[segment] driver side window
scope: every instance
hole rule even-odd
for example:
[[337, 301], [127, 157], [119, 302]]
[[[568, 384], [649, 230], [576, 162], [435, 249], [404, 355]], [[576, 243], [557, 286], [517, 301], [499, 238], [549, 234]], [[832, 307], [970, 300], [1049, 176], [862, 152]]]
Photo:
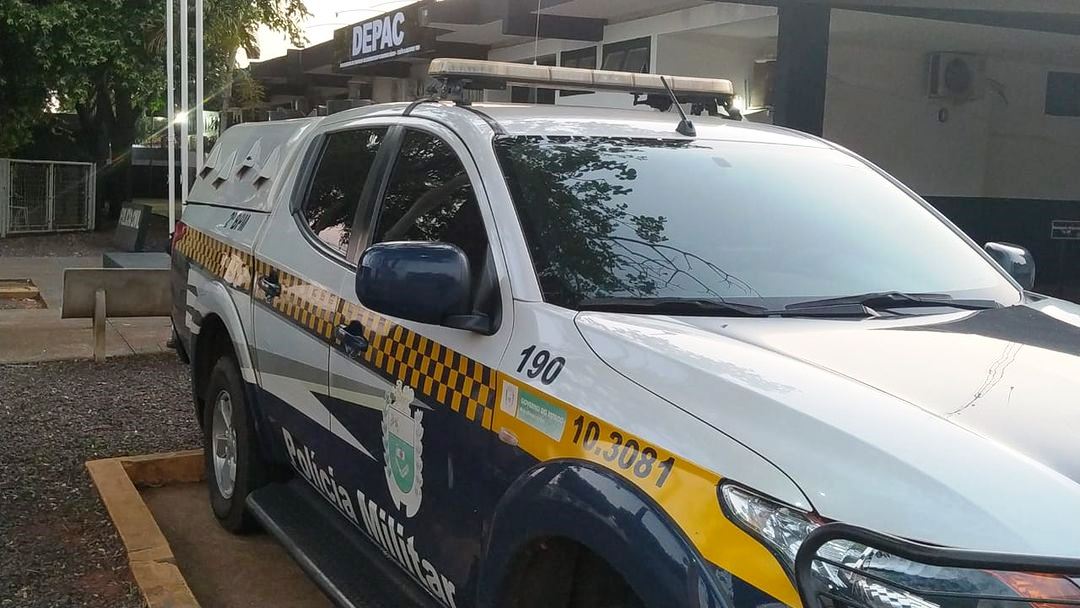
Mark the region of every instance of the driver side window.
[[393, 241], [438, 241], [453, 244], [461, 248], [469, 260], [472, 277], [474, 310], [487, 313], [494, 304], [494, 292], [497, 281], [482, 216], [466, 169], [449, 144], [433, 134], [409, 129], [406, 133], [384, 194], [375, 226], [373, 243]]
[[374, 242], [401, 241], [440, 241], [455, 244], [465, 252], [474, 271], [481, 266], [487, 247], [487, 239], [479, 209], [465, 168], [448, 144], [436, 136], [410, 129], [405, 136], [384, 195], [374, 235]]

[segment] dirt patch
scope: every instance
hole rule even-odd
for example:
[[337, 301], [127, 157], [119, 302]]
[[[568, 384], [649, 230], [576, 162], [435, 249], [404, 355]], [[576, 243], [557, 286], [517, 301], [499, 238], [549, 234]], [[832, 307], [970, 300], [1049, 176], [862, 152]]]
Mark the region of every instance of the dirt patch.
[[[99, 256], [106, 252], [118, 250], [113, 243], [115, 224], [106, 224], [94, 232], [79, 232], [33, 235], [8, 236], [0, 239], [0, 257], [45, 257], [68, 256], [76, 257]], [[165, 217], [154, 215], [151, 220], [143, 251], [166, 251], [169, 243], [168, 221]]]
[[88, 459], [195, 448], [201, 443], [191, 404], [188, 371], [172, 354], [112, 359], [100, 365], [85, 361], [13, 365], [0, 365], [0, 429], [4, 430], [0, 446], [0, 587], [0, 607], [54, 607], [123, 608], [143, 606], [127, 568], [124, 550], [82, 465]]
[[95, 232], [80, 232], [36, 235], [10, 236], [0, 239], [0, 257], [43, 257], [70, 256], [74, 257], [99, 256], [106, 251], [115, 249], [112, 245], [112, 231], [99, 231]]
[[45, 303], [39, 296], [35, 298], [0, 298], [0, 310], [42, 309], [47, 307]]
[[30, 279], [6, 279], [0, 278], [0, 310], [33, 309], [47, 308], [42, 298], [38, 289]]
[[228, 533], [216, 522], [209, 504], [205, 483], [187, 483], [144, 489], [141, 494], [169, 543], [178, 565], [194, 595], [202, 605], [223, 608], [260, 608], [266, 606], [287, 606], [291, 608], [331, 608], [331, 603], [275, 540], [265, 533], [240, 536]]

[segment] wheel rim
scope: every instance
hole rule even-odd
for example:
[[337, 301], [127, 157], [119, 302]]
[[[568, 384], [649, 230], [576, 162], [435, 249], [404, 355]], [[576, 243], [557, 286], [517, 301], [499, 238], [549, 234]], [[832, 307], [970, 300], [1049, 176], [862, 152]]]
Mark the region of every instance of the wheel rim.
[[223, 498], [227, 499], [231, 498], [234, 491], [237, 465], [237, 447], [236, 434], [233, 424], [231, 395], [226, 390], [222, 390], [215, 398], [212, 425], [212, 457], [217, 487]]

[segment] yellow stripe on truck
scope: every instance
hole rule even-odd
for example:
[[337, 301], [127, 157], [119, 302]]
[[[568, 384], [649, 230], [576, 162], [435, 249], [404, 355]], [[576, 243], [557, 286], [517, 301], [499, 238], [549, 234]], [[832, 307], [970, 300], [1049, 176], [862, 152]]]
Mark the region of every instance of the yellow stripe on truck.
[[721, 477], [660, 447], [639, 438], [527, 384], [500, 373], [492, 430], [497, 433], [508, 431], [517, 438], [518, 446], [542, 462], [555, 459], [575, 459], [589, 461], [615, 472], [650, 496], [676, 523], [706, 559], [790, 606], [802, 606], [797, 591], [773, 553], [729, 520], [721, 511], [717, 490]]

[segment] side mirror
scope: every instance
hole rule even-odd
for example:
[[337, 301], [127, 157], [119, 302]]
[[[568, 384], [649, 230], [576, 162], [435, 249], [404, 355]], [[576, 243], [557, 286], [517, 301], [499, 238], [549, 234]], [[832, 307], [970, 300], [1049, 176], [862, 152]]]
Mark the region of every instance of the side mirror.
[[455, 245], [437, 242], [388, 242], [374, 245], [365, 250], [360, 258], [356, 278], [356, 294], [360, 302], [369, 309], [390, 316], [427, 324], [440, 325], [488, 334], [491, 324], [486, 316], [470, 314], [470, 299], [472, 291], [470, 265], [465, 253]]
[[1033, 256], [1026, 248], [1014, 244], [998, 242], [986, 243], [984, 248], [991, 257], [1013, 278], [1026, 290], [1030, 290], [1034, 288], [1036, 272], [1035, 262]]

